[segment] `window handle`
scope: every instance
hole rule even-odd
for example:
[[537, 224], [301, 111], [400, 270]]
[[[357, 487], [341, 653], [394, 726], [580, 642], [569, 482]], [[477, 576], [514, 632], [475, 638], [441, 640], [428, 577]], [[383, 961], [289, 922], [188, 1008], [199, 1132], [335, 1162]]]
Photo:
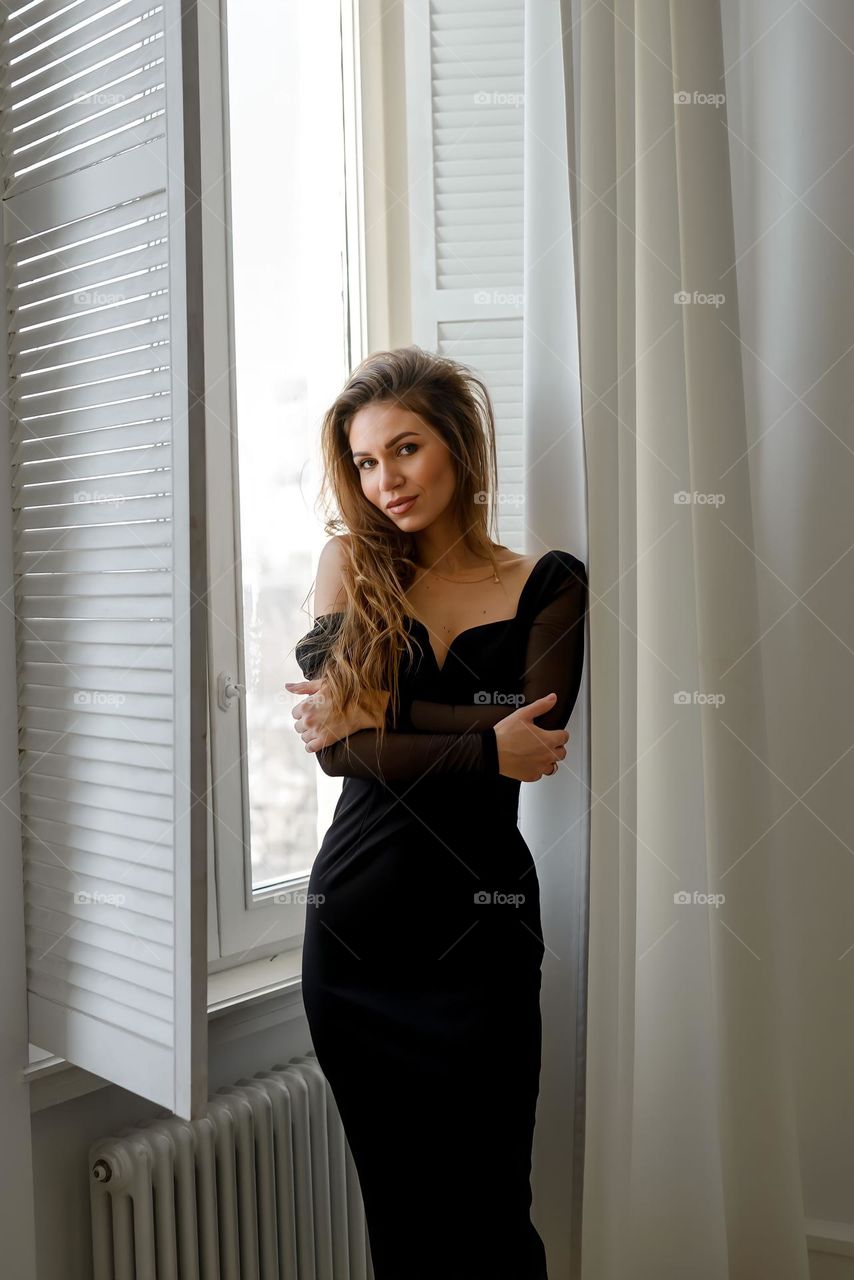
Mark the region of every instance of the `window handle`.
[[246, 690], [245, 685], [235, 682], [229, 672], [221, 672], [217, 679], [217, 700], [219, 708], [226, 712], [230, 709], [233, 700], [241, 694], [245, 694]]

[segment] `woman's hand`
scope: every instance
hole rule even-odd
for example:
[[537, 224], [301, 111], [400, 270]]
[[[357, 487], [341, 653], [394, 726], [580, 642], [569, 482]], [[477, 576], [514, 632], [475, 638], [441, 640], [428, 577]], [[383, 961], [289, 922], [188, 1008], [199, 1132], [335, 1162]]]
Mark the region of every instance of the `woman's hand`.
[[389, 694], [383, 694], [375, 704], [376, 710], [370, 710], [357, 704], [348, 705], [343, 715], [333, 720], [328, 718], [325, 708], [324, 681], [320, 679], [284, 683], [289, 692], [307, 694], [306, 698], [291, 709], [295, 720], [295, 729], [302, 738], [307, 751], [314, 752], [363, 729], [378, 728], [384, 717]]
[[556, 694], [550, 693], [501, 719], [494, 727], [498, 748], [499, 774], [521, 781], [536, 781], [553, 769], [554, 762], [562, 760], [566, 757], [565, 744], [571, 735], [565, 730], [545, 730], [534, 724], [533, 720], [553, 707]]

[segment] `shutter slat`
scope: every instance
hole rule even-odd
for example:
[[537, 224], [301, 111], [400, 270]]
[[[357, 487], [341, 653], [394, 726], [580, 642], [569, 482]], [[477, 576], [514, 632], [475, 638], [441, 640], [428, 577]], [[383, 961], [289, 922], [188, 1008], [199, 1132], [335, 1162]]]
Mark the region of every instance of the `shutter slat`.
[[119, 696], [99, 689], [65, 688], [49, 685], [28, 684], [26, 688], [29, 695], [29, 705], [33, 707], [70, 709], [77, 713], [77, 724], [83, 724], [79, 717], [95, 718], [102, 720], [116, 717], [129, 722], [134, 719], [169, 723], [170, 698], [152, 693], [144, 694], [123, 694]]
[[137, 346], [168, 343], [170, 330], [168, 318], [161, 318], [122, 328], [114, 331], [43, 345], [19, 357], [18, 363], [19, 373], [22, 378], [34, 371], [43, 371], [47, 365], [78, 364], [86, 368], [82, 362], [89, 361], [95, 357], [111, 355]]
[[[40, 936], [56, 941], [63, 937], [71, 937], [80, 945], [85, 945], [103, 955], [103, 964], [111, 963], [111, 956], [120, 961], [131, 960], [152, 970], [152, 985], [161, 981], [158, 971], [171, 972], [173, 961], [173, 949], [155, 941], [129, 934], [123, 929], [111, 929], [105, 926], [97, 926], [82, 918], [70, 918], [61, 912], [28, 903], [26, 910], [27, 928], [37, 931]], [[73, 923], [73, 935], [69, 930]]]
[[[34, 51], [42, 46], [40, 53], [43, 60], [51, 59], [94, 38], [99, 33], [95, 19], [108, 7], [112, 9], [105, 29], [110, 31], [139, 11], [139, 0], [85, 0], [77, 0], [70, 5], [63, 5], [61, 11], [46, 19], [37, 7], [28, 15], [24, 15], [15, 22], [16, 31], [10, 26], [10, 50], [16, 74], [20, 75], [32, 58]], [[71, 33], [73, 27], [80, 29]]]
[[92, 453], [101, 455], [106, 450], [120, 450], [158, 444], [169, 438], [168, 428], [164, 429], [163, 423], [154, 421], [109, 428], [106, 437], [101, 430], [88, 432], [77, 432], [70, 435], [52, 437], [50, 441], [35, 439], [22, 441], [12, 458], [15, 464], [34, 464], [43, 460], [64, 459]]
[[[73, 833], [75, 841], [74, 847], [83, 852], [89, 852], [123, 860], [138, 872], [150, 867], [151, 871], [172, 870], [171, 850], [167, 846], [149, 844], [144, 845], [130, 839], [81, 828]], [[28, 825], [24, 837], [31, 838], [42, 851], [46, 847], [63, 857], [69, 846], [62, 841], [69, 834], [62, 824], [42, 819], [33, 819]], [[72, 749], [66, 737], [62, 743], [68, 751]], [[149, 760], [151, 755], [149, 747], [139, 749], [146, 752]], [[25, 745], [36, 745], [26, 741]]]
[[64, 224], [35, 236], [21, 235], [9, 256], [8, 278], [18, 283], [37, 277], [54, 268], [71, 267], [98, 257], [100, 245], [108, 253], [118, 238], [136, 234], [144, 243], [147, 238], [139, 228], [163, 227], [165, 215], [161, 191], [135, 198], [129, 207], [112, 207], [88, 216], [79, 223]]
[[[154, 872], [150, 867], [136, 867], [113, 858], [67, 847], [53, 848], [48, 854], [38, 842], [27, 837], [25, 854], [30, 864], [49, 872], [61, 870], [72, 876], [88, 877], [93, 880], [116, 887], [130, 886], [143, 894], [147, 893], [157, 895], [168, 900], [172, 893], [172, 881], [169, 871]], [[41, 870], [34, 870], [34, 876], [42, 882], [52, 886], [57, 884], [56, 880], [43, 875]], [[50, 861], [51, 857], [60, 861]]]
[[118, 267], [111, 270], [108, 263], [86, 271], [86, 280], [75, 282], [67, 278], [34, 289], [30, 297], [21, 300], [20, 322], [28, 326], [56, 323], [59, 329], [52, 332], [61, 338], [71, 337], [71, 326], [82, 311], [91, 314], [97, 309], [103, 327], [105, 315], [109, 320], [107, 307], [154, 295], [167, 286], [170, 271], [163, 263], [164, 255], [158, 246], [150, 247], [147, 242], [140, 246], [139, 261], [123, 271]]
[[[87, 503], [67, 504], [53, 508], [21, 509], [16, 518], [16, 534], [65, 526], [76, 520], [80, 525], [91, 524], [101, 525], [108, 524], [111, 514], [115, 520], [115, 498], [109, 494], [104, 499]], [[121, 518], [131, 524], [139, 520], [165, 520], [170, 517], [172, 509], [172, 499], [167, 492], [165, 496], [126, 498], [122, 505]], [[111, 535], [108, 529], [104, 529], [101, 545], [106, 545]]]
[[[55, 936], [43, 930], [32, 928], [28, 936], [37, 954], [50, 953], [73, 963], [77, 962], [90, 969], [103, 967], [104, 957], [103, 950], [79, 940], [75, 935]], [[149, 989], [163, 995], [169, 995], [171, 991], [171, 982], [169, 974], [153, 965], [131, 960], [121, 956], [110, 956], [110, 972], [136, 986]]]
[[171, 417], [171, 397], [165, 393], [121, 403], [106, 403], [98, 407], [87, 406], [84, 413], [79, 410], [66, 413], [59, 413], [46, 417], [34, 418], [30, 421], [18, 418], [18, 438], [20, 444], [33, 439], [51, 440], [57, 436], [71, 436], [85, 430], [99, 430]]
[[[124, 619], [138, 616], [142, 610], [139, 596], [125, 597], [88, 597], [68, 596], [70, 597], [55, 596], [20, 596], [16, 602], [16, 609], [21, 619], [27, 622], [49, 616], [55, 618], [97, 618]], [[145, 597], [146, 616], [164, 619], [171, 617], [173, 608], [172, 597], [152, 595]]]
[[[41, 640], [51, 644], [58, 640], [66, 640], [82, 645], [117, 644], [142, 644], [148, 652], [173, 654], [170, 642], [171, 630], [168, 622], [147, 620], [123, 621], [89, 621], [81, 619], [60, 620], [43, 618], [34, 621], [24, 634], [27, 640]], [[92, 653], [97, 653], [98, 649], [92, 648]]]
[[32, 503], [47, 506], [68, 502], [73, 498], [75, 503], [88, 502], [110, 503], [117, 507], [116, 515], [121, 515], [118, 506], [126, 498], [138, 498], [168, 492], [172, 483], [169, 476], [170, 446], [163, 444], [155, 449], [144, 449], [136, 456], [136, 463], [113, 457], [101, 472], [97, 455], [76, 466], [65, 462], [69, 474], [62, 480], [43, 481], [32, 476], [32, 471], [19, 478], [14, 490], [14, 509], [28, 506]]
[[154, 292], [123, 302], [108, 305], [84, 315], [59, 317], [44, 324], [40, 323], [22, 328], [11, 337], [11, 355], [28, 355], [48, 347], [62, 349], [59, 344], [66, 342], [71, 343], [90, 336], [95, 337], [133, 323], [168, 315], [168, 297], [163, 293]]
[[[131, 74], [120, 78], [116, 69], [120, 59], [105, 68], [90, 75], [94, 85], [87, 90], [82, 88], [82, 79], [56, 94], [48, 95], [37, 101], [37, 111], [31, 107], [29, 116], [25, 107], [21, 107], [12, 118], [7, 118], [0, 139], [5, 151], [13, 146], [17, 148], [41, 137], [52, 128], [72, 126], [91, 116], [103, 105], [103, 108], [126, 101], [160, 87], [163, 83], [163, 64], [161, 60], [143, 68], [135, 67]], [[137, 55], [131, 54], [129, 60], [132, 67]], [[54, 98], [54, 105], [48, 106], [48, 98]]]
[[156, 672], [142, 667], [137, 669], [120, 665], [106, 668], [82, 663], [74, 665], [56, 661], [39, 663], [25, 662], [21, 667], [24, 684], [76, 688], [82, 679], [86, 680], [90, 687], [101, 692], [123, 692], [128, 691], [159, 694], [167, 697], [171, 692], [173, 678], [171, 671]]
[[[58, 81], [72, 80], [97, 64], [103, 64], [144, 41], [163, 33], [163, 9], [152, 12], [147, 18], [138, 18], [139, 13], [146, 8], [155, 9], [154, 5], [147, 5], [145, 0], [133, 0], [124, 13], [135, 9], [137, 18], [123, 30], [119, 29], [128, 18], [120, 19], [111, 14], [99, 24], [99, 31], [90, 26], [85, 37], [82, 31], [73, 36], [60, 65], [56, 66], [55, 46], [46, 45], [18, 66], [4, 61], [4, 80], [6, 88], [5, 109], [13, 111], [17, 103], [25, 101], [53, 88]], [[137, 51], [138, 64], [143, 64], [148, 60], [142, 51]], [[13, 44], [10, 48], [12, 60], [16, 57], [17, 44]]]
[[94, 968], [78, 955], [73, 958], [73, 963], [69, 966], [69, 958], [63, 956], [61, 952], [41, 950], [34, 945], [28, 945], [26, 949], [29, 973], [62, 980], [67, 976], [69, 969], [73, 969], [76, 986], [92, 996], [113, 1001], [127, 1009], [130, 1017], [135, 1011], [147, 1017], [155, 1017], [167, 1023], [172, 1023], [172, 1001], [170, 996], [142, 988], [132, 981]]
[[[115, 834], [128, 833], [134, 838], [144, 843], [168, 840], [170, 826], [169, 822], [118, 813], [108, 810], [99, 810], [93, 807], [59, 802], [44, 794], [28, 796], [21, 810], [25, 817], [38, 817], [56, 821], [62, 820], [70, 825], [78, 825], [87, 829]], [[171, 919], [171, 913], [162, 917]]]
[[[44, 135], [33, 126], [33, 138], [23, 139], [14, 132], [9, 141], [14, 151], [16, 166], [30, 169], [39, 165], [46, 172], [46, 163], [50, 161], [59, 162], [64, 159], [68, 164], [67, 153], [73, 153], [85, 148], [86, 160], [91, 164], [95, 147], [99, 146], [108, 135], [113, 135], [109, 145], [109, 154], [115, 153], [118, 131], [128, 130], [132, 125], [151, 127], [157, 132], [162, 132], [162, 122], [159, 118], [165, 110], [165, 95], [161, 77], [155, 77], [162, 82], [145, 92], [101, 107], [96, 115], [90, 106], [88, 113], [75, 111], [71, 120], [66, 113], [59, 113], [43, 123]], [[80, 163], [78, 159], [70, 161], [74, 168]]]
[[[38, 971], [28, 963], [28, 973], [30, 988], [34, 993], [63, 1007], [103, 1019], [107, 1019], [116, 1026], [132, 1032], [145, 1040], [151, 1040], [164, 1047], [169, 1047], [173, 1041], [173, 1027], [171, 1019], [156, 1018], [101, 995], [96, 995], [78, 985]], [[66, 965], [66, 972], [73, 974], [77, 973], [76, 967]]]
[[51, 395], [63, 390], [84, 386], [88, 388], [96, 384], [113, 383], [116, 378], [134, 377], [141, 373], [167, 366], [169, 361], [168, 341], [134, 350], [119, 350], [101, 357], [87, 358], [65, 366], [43, 369], [21, 376], [15, 388], [16, 401], [25, 402], [29, 397], [31, 402], [40, 395]]
[[43, 415], [84, 409], [88, 410], [133, 398], [146, 401], [154, 394], [166, 391], [170, 386], [170, 371], [166, 368], [129, 377], [120, 377], [113, 381], [83, 385], [78, 387], [56, 389], [56, 394], [40, 394], [29, 396], [13, 385], [9, 397], [15, 413], [33, 424]]
[[114, 597], [119, 593], [135, 597], [143, 596], [156, 598], [162, 595], [168, 575], [165, 567], [157, 572], [97, 574], [22, 574], [19, 580], [19, 589], [22, 597], [29, 598], [48, 596], [55, 598], [65, 596], [77, 598], [90, 597]]
[[[168, 567], [170, 553], [167, 545], [162, 543], [153, 547], [143, 545], [120, 548], [113, 546], [99, 549], [83, 550], [62, 549], [45, 552], [34, 551], [22, 553], [22, 572], [52, 572], [56, 573], [77, 572], [116, 571], [122, 569], [161, 569]], [[153, 659], [146, 664], [168, 670], [168, 663], [164, 663], [157, 655], [148, 655]]]
[[114, 740], [118, 757], [121, 744], [144, 743], [148, 753], [145, 762], [150, 767], [157, 765], [164, 767], [166, 756], [161, 753], [161, 748], [172, 746], [168, 723], [149, 718], [135, 720], [126, 716], [119, 717], [80, 711], [77, 707], [73, 715], [66, 709], [40, 705], [35, 700], [39, 692], [37, 688], [28, 687], [24, 692], [34, 700], [25, 705], [21, 713], [22, 728], [53, 730], [62, 733], [74, 733], [88, 737]]
[[125, 909], [114, 908], [113, 916], [100, 922], [89, 907], [74, 901], [73, 894], [28, 880], [25, 892], [27, 902], [34, 908], [44, 908], [66, 917], [66, 929], [75, 932], [78, 922], [88, 921], [94, 925], [103, 924], [104, 929], [113, 932], [126, 932], [129, 936], [166, 947], [171, 945], [174, 938], [173, 925], [147, 913], [132, 912]]
[[59, 155], [37, 166], [28, 167], [24, 156], [24, 164], [17, 180], [10, 183], [8, 189], [10, 195], [79, 170], [82, 164], [92, 166], [115, 154], [119, 148], [128, 150], [137, 148], [161, 136], [163, 132], [163, 113], [156, 114], [140, 123], [127, 126], [121, 133], [92, 140], [83, 146], [76, 146], [66, 154]]
[[[137, 914], [168, 922], [172, 921], [171, 893], [159, 894], [140, 889], [121, 877], [107, 878], [72, 870], [67, 866], [57, 863], [48, 863], [28, 856], [27, 869], [31, 885], [63, 892], [77, 905], [100, 907], [105, 911], [119, 911], [115, 901], [117, 897], [122, 899], [122, 908]], [[82, 894], [95, 898], [97, 902], [81, 901]]]
[[[95, 784], [123, 788], [129, 793], [144, 795], [171, 796], [171, 788], [169, 776], [166, 770], [149, 769], [145, 770], [121, 764], [112, 760], [91, 760], [77, 756], [23, 751], [23, 765], [28, 772], [60, 778], [75, 778]], [[131, 867], [125, 870], [130, 877], [135, 873], [135, 868]], [[68, 850], [61, 853], [64, 861], [68, 862]], [[165, 887], [157, 891], [165, 892]]]
[[99, 487], [95, 482], [133, 473], [160, 471], [168, 467], [172, 454], [167, 442], [158, 442], [145, 448], [85, 454], [81, 457], [59, 459], [55, 462], [23, 465], [15, 486], [16, 499], [15, 506], [40, 499], [50, 502], [68, 495], [61, 486], [73, 480], [84, 479], [92, 482], [91, 487]]
[[119, 209], [111, 215], [112, 230], [91, 240], [92, 227], [87, 227], [87, 241], [68, 247], [64, 246], [45, 255], [25, 261], [17, 271], [11, 273], [6, 285], [19, 305], [24, 305], [38, 298], [52, 296], [64, 290], [78, 290], [103, 279], [117, 277], [132, 270], [166, 264], [168, 260], [168, 242], [165, 210], [158, 209], [142, 223], [134, 211], [133, 221], [128, 222]]

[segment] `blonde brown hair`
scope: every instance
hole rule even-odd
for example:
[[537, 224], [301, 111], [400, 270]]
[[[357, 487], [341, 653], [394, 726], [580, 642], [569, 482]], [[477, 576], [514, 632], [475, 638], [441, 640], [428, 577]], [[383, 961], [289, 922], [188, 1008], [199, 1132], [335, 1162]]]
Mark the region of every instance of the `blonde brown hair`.
[[324, 416], [321, 428], [323, 475], [321, 495], [324, 511], [324, 531], [328, 537], [344, 534], [343, 613], [323, 669], [326, 703], [335, 719], [351, 701], [369, 709], [380, 691], [388, 690], [394, 722], [399, 714], [398, 658], [404, 647], [411, 656], [412, 649], [406, 628], [407, 604], [404, 594], [421, 568], [413, 558], [417, 542], [365, 497], [348, 439], [350, 424], [357, 411], [371, 402], [393, 402], [415, 414], [438, 433], [448, 447], [457, 475], [452, 507], [466, 546], [498, 568], [489, 529], [495, 526], [497, 471], [494, 410], [485, 383], [464, 364], [411, 346], [370, 354], [354, 371]]

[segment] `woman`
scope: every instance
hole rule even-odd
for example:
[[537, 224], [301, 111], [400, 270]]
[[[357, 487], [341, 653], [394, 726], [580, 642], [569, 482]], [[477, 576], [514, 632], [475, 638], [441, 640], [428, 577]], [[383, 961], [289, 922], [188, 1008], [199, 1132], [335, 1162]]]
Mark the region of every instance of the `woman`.
[[321, 553], [315, 592], [315, 625], [295, 648], [306, 681], [286, 686], [306, 696], [293, 709], [298, 733], [326, 773], [346, 780], [311, 874], [303, 953], [303, 997], [315, 1051], [335, 1097], [360, 1179], [376, 1280], [545, 1280], [544, 1244], [530, 1221], [530, 1167], [541, 1052], [540, 982], [543, 954], [537, 877], [532, 856], [517, 827], [520, 784], [554, 774], [566, 754], [567, 724], [581, 680], [587, 583], [584, 565], [565, 550], [525, 558], [490, 540], [485, 495], [495, 496], [495, 429], [491, 400], [483, 383], [463, 366], [412, 347], [372, 355], [357, 368], [322, 421], [325, 479], [342, 519], [326, 521], [331, 539]]

